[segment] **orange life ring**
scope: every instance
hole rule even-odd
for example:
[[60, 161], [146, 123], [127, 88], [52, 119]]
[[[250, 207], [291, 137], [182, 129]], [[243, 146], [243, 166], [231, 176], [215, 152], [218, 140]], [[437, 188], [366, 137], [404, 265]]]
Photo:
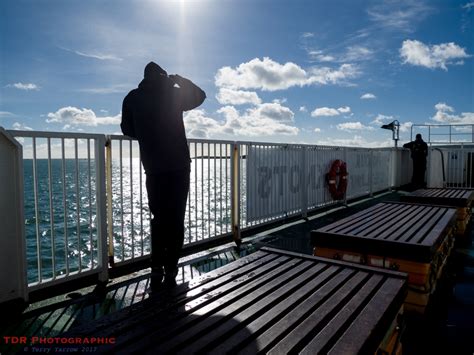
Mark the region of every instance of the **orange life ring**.
[[[335, 160], [332, 164], [330, 170], [326, 175], [326, 180], [328, 184], [330, 194], [334, 200], [342, 200], [345, 195], [347, 187], [347, 178], [348, 174], [347, 170], [347, 166], [345, 162], [341, 160]], [[339, 176], [339, 181], [337, 181], [337, 176]]]

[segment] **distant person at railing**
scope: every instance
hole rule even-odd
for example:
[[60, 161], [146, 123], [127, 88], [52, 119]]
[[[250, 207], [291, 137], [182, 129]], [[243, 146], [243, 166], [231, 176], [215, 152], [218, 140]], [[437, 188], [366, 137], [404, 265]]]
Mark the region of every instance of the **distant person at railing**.
[[152, 253], [152, 276], [151, 280], [152, 290], [159, 290], [162, 286], [171, 287], [176, 285], [177, 266], [184, 239], [184, 219], [190, 179], [190, 157], [183, 120], [183, 112], [199, 107], [206, 98], [206, 93], [189, 80], [177, 75], [168, 75], [157, 63], [151, 62], [145, 66], [144, 77], [137, 89], [132, 90], [123, 100], [121, 129], [124, 134], [137, 139], [140, 147], [141, 158], [146, 174], [146, 184], [150, 209], [153, 216], [151, 221]]
[[423, 141], [421, 134], [417, 134], [415, 141], [410, 142], [403, 145], [403, 147], [411, 150], [411, 157], [413, 161], [413, 167], [412, 184], [414, 188], [425, 188], [426, 186], [425, 180], [426, 162], [427, 164], [428, 147], [427, 143]]

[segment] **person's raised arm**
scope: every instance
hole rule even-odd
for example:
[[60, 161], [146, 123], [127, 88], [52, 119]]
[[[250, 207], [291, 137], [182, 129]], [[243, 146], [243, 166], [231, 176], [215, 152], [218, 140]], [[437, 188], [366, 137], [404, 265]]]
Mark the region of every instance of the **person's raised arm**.
[[182, 110], [187, 111], [195, 108], [201, 105], [204, 100], [205, 100], [206, 96], [205, 92], [192, 82], [188, 79], [182, 77], [178, 75], [170, 75], [169, 78], [175, 83], [179, 86], [178, 93], [179, 98], [178, 99]]

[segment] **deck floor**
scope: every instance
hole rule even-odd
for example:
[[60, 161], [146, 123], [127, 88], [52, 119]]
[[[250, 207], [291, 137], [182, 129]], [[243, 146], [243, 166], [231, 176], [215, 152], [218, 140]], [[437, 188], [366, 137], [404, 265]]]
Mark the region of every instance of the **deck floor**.
[[[472, 355], [474, 351], [474, 343], [472, 339], [474, 331], [474, 231], [471, 225], [467, 232], [469, 236], [463, 245], [456, 245], [450, 258], [446, 271], [440, 280], [429, 304], [425, 316], [409, 316], [405, 333], [402, 339], [404, 354], [467, 354]], [[311, 231], [320, 228], [347, 217], [363, 209], [368, 208], [382, 201], [400, 201], [402, 194], [394, 192], [390, 194], [369, 200], [352, 207], [342, 209], [290, 227], [272, 232], [265, 240], [260, 241], [260, 245], [275, 247], [312, 254], [312, 247], [310, 237]]]
[[[439, 284], [424, 317], [414, 316], [409, 320], [402, 340], [405, 354], [437, 353], [470, 354], [474, 353], [474, 343], [470, 340], [474, 332], [474, 250], [472, 242], [474, 232], [469, 228], [469, 242], [465, 245], [457, 246], [450, 260], [450, 264], [445, 275]], [[68, 331], [79, 329], [92, 320], [99, 319], [108, 314], [113, 314], [118, 310], [142, 303], [148, 296], [144, 291], [147, 286], [149, 274], [144, 273], [133, 275], [128, 279], [111, 284], [103, 294], [88, 293], [74, 299], [63, 297], [32, 305], [24, 314], [13, 319], [3, 319], [0, 325], [0, 335], [27, 335], [56, 336]], [[310, 231], [319, 228], [383, 201], [400, 201], [400, 193], [393, 193], [376, 198], [367, 200], [359, 204], [340, 209], [334, 212], [328, 211], [306, 221], [295, 223], [285, 228], [278, 228], [247, 244], [248, 250], [244, 254], [258, 249], [263, 246], [274, 247], [305, 254], [312, 255]], [[191, 266], [187, 265], [183, 270], [181, 283], [219, 267], [239, 258], [239, 254], [232, 248], [224, 253], [214, 253]], [[0, 348], [0, 353], [10, 353], [11, 348]]]

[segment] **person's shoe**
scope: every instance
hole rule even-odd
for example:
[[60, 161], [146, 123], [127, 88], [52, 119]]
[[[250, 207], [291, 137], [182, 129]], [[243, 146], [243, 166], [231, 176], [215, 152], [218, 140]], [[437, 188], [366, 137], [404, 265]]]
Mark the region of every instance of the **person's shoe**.
[[158, 291], [163, 288], [162, 287], [163, 282], [164, 278], [164, 271], [162, 267], [152, 267], [152, 270], [150, 280], [150, 289], [151, 293], [154, 292]]
[[176, 278], [178, 271], [179, 270], [175, 269], [169, 272], [165, 272], [163, 284], [164, 287], [168, 289], [173, 288], [177, 286], [176, 279]]

